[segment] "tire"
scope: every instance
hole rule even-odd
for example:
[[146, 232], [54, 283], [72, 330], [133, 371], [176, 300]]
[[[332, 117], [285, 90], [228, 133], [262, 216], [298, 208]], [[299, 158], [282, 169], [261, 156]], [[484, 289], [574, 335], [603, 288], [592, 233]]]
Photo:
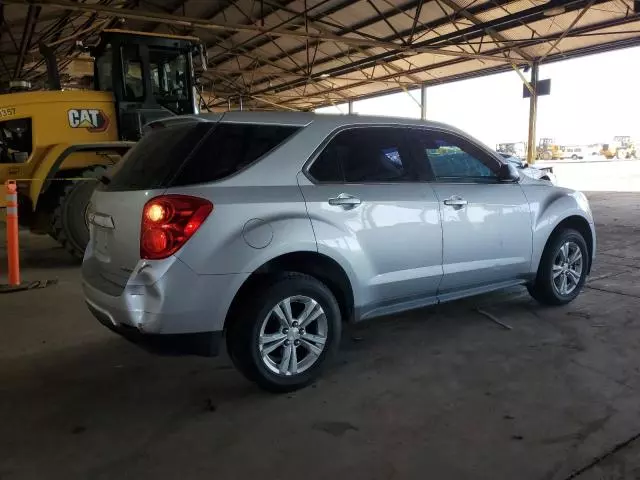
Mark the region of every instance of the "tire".
[[[565, 229], [556, 233], [548, 242], [543, 253], [534, 283], [528, 286], [529, 292], [533, 298], [545, 305], [564, 305], [574, 300], [580, 293], [586, 280], [590, 259], [588, 249], [584, 237], [574, 229]], [[581, 259], [578, 280], [574, 280], [575, 276], [568, 272], [559, 274], [554, 281], [553, 275], [558, 272], [557, 268], [563, 268], [561, 248], [565, 245], [569, 245], [569, 268], [571, 259], [579, 248]], [[569, 291], [563, 293], [560, 288], [563, 284], [562, 276], [567, 278], [568, 287], [574, 287]], [[571, 270], [576, 273], [578, 263], [576, 262]], [[556, 268], [554, 273], [554, 264]]]
[[86, 169], [79, 177], [88, 179], [70, 181], [64, 188], [57, 200], [57, 203], [52, 215], [52, 231], [51, 236], [57, 240], [68, 252], [78, 260], [82, 260], [89, 238], [89, 232], [86, 220], [86, 210], [92, 194], [96, 186], [96, 182], [89, 179], [97, 179], [106, 172], [106, 167], [98, 166]]
[[[313, 277], [302, 274], [289, 272], [276, 277], [271, 277], [248, 294], [257, 296], [245, 303], [230, 319], [230, 324], [227, 330], [227, 347], [233, 363], [244, 376], [265, 390], [276, 393], [287, 392], [303, 388], [318, 378], [327, 362], [338, 350], [341, 333], [341, 316], [338, 304], [333, 294], [325, 285]], [[306, 306], [302, 302], [303, 298], [313, 299], [325, 314], [307, 324], [303, 336], [293, 322]], [[292, 318], [289, 322], [281, 321], [273, 310], [285, 300], [294, 298], [290, 301]], [[317, 349], [320, 343], [305, 341], [310, 338], [309, 333], [317, 339], [324, 337], [324, 346], [315, 356], [308, 347], [309, 343]], [[260, 338], [266, 334], [278, 340], [261, 345]], [[298, 362], [299, 373], [293, 373], [293, 351]], [[275, 348], [263, 358], [262, 350], [266, 348]], [[287, 348], [291, 359], [285, 365]]]

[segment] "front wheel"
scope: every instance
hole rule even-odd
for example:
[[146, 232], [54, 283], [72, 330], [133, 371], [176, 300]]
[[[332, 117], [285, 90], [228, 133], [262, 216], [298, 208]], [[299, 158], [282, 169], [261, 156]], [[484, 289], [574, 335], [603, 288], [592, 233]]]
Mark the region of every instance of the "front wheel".
[[250, 380], [254, 381], [263, 389], [274, 392], [288, 392], [304, 387], [319, 376], [325, 363], [337, 350], [341, 332], [341, 315], [336, 299], [328, 288], [314, 277], [297, 273], [287, 273], [267, 284], [260, 284], [264, 288], [256, 297], [244, 302], [247, 306], [239, 309], [230, 322], [227, 334], [227, 345], [230, 356], [236, 367]]
[[529, 293], [541, 303], [551, 305], [564, 305], [575, 299], [581, 291], [585, 282], [589, 265], [589, 255], [585, 240], [580, 233], [572, 229], [566, 229], [555, 234], [544, 250], [534, 283], [528, 287]]

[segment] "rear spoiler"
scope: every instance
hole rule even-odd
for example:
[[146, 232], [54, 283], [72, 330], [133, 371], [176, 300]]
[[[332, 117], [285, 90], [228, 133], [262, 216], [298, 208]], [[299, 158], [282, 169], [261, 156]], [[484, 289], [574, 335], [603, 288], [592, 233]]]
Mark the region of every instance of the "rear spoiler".
[[144, 125], [142, 131], [143, 136], [151, 131], [185, 124], [203, 122], [212, 122], [216, 123], [220, 121], [224, 115], [224, 113], [219, 114], [209, 114], [205, 117], [196, 115], [187, 115], [175, 117], [170, 117], [159, 120], [155, 120]]

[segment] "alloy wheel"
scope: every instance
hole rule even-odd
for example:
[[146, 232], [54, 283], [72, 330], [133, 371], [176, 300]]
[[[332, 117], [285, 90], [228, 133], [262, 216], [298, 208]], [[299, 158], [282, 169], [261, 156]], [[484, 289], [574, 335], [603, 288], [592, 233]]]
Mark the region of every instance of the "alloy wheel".
[[285, 298], [269, 311], [261, 324], [258, 341], [259, 352], [263, 363], [271, 372], [285, 376], [297, 375], [307, 370], [317, 362], [325, 348], [328, 336], [328, 321], [325, 313], [320, 304], [308, 296], [299, 295]]
[[559, 249], [554, 259], [552, 270], [552, 279], [554, 288], [559, 295], [564, 296], [570, 295], [578, 286], [580, 282], [584, 265], [582, 252], [578, 244], [572, 241], [566, 241]]

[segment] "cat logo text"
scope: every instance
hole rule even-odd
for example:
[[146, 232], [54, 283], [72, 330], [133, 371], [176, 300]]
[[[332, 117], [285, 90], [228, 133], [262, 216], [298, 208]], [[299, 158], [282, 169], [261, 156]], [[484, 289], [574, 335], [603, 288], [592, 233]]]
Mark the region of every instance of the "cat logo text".
[[72, 109], [68, 111], [68, 122], [71, 128], [82, 128], [86, 129], [90, 132], [103, 132], [109, 127], [109, 119], [101, 110], [95, 109]]

